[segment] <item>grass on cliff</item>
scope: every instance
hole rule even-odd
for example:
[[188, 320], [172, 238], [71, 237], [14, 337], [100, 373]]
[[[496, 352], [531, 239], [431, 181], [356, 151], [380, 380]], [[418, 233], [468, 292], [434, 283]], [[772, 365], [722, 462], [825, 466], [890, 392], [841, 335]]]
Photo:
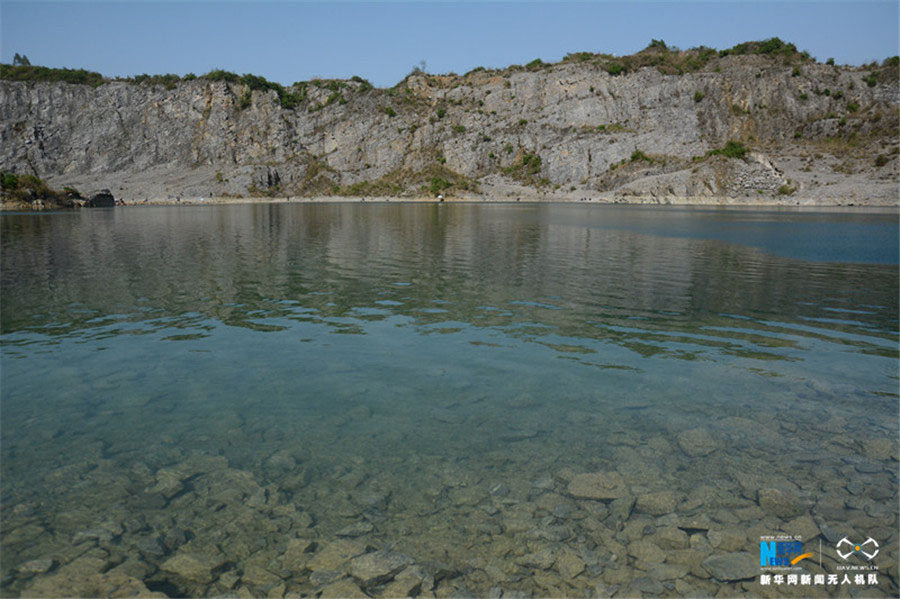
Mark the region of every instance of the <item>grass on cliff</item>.
[[374, 181], [363, 181], [340, 187], [335, 193], [342, 196], [396, 197], [415, 189], [417, 193], [425, 195], [436, 196], [441, 193], [467, 191], [478, 192], [478, 186], [476, 182], [440, 164], [434, 164], [417, 171], [406, 169], [398, 169], [387, 174]]
[[72, 206], [72, 198], [81, 198], [79, 192], [73, 188], [68, 187], [61, 191], [50, 188], [42, 179], [30, 174], [18, 174], [10, 172], [2, 172], [0, 176], [0, 195], [5, 200], [29, 203], [40, 201], [50, 202], [60, 206]]
[[108, 81], [99, 73], [80, 69], [52, 68], [40, 66], [16, 66], [0, 64], [0, 79], [20, 81], [60, 82], [89, 85], [97, 87]]

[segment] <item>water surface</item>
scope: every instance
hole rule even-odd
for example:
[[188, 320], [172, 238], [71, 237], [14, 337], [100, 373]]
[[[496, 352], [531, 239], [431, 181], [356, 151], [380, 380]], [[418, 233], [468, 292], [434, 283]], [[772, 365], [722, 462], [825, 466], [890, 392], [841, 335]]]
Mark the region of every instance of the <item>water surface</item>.
[[[513, 204], [482, 205], [266, 205], [126, 208], [0, 218], [2, 385], [2, 591], [7, 597], [48, 587], [60, 573], [127, 576], [170, 595], [311, 595], [352, 583], [374, 597], [413, 591], [422, 595], [591, 596], [757, 594], [758, 577], [725, 581], [701, 565], [708, 557], [747, 551], [757, 560], [760, 535], [790, 532], [823, 549], [808, 571], [833, 573], [842, 565], [831, 548], [841, 537], [874, 538], [881, 544], [879, 583], [853, 592], [897, 594], [898, 214]], [[410, 556], [416, 563], [391, 581], [344, 578], [354, 555], [378, 549]], [[625, 488], [618, 498], [585, 499], [569, 483], [592, 471], [620, 476]], [[186, 554], [209, 566], [198, 576], [178, 567]], [[809, 586], [804, 593], [823, 597], [836, 587]], [[22, 565], [52, 559], [45, 574]], [[777, 488], [782, 505], [765, 500]]]

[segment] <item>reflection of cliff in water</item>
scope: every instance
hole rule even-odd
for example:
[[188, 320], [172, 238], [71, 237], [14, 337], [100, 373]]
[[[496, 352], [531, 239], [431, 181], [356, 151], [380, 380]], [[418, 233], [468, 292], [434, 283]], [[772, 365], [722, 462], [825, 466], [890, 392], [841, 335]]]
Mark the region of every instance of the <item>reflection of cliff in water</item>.
[[[894, 340], [897, 323], [897, 274], [894, 266], [807, 262], [777, 257], [749, 247], [711, 240], [643, 234], [633, 228], [636, 214], [664, 229], [667, 218], [686, 218], [614, 208], [573, 211], [573, 207], [538, 205], [262, 205], [209, 207], [159, 207], [76, 214], [3, 216], [2, 222], [2, 332], [35, 331], [50, 335], [132, 320], [199, 333], [213, 321], [265, 330], [289, 326], [287, 319], [324, 322], [344, 332], [364, 333], [366, 321], [402, 314], [420, 325], [449, 322], [498, 327], [525, 338], [550, 334], [615, 342], [646, 355], [664, 353], [692, 359], [692, 352], [667, 348], [671, 341], [758, 357], [777, 357], [771, 349], [796, 343], [778, 332], [789, 326], [791, 335], [832, 336], [867, 351], [897, 354], [885, 340]], [[842, 308], [862, 305], [872, 310], [847, 317]], [[41, 318], [30, 316], [39, 305]], [[812, 326], [797, 328], [797, 320]]]

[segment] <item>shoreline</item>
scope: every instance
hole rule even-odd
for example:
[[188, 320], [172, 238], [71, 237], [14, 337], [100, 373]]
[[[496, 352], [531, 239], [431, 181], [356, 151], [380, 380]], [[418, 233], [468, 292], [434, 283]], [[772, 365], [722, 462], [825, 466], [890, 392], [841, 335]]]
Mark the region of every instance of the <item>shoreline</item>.
[[[812, 198], [781, 199], [760, 197], [751, 201], [747, 199], [721, 196], [665, 196], [661, 197], [631, 196], [581, 198], [528, 195], [516, 197], [465, 196], [449, 197], [440, 200], [430, 197], [403, 197], [381, 196], [372, 197], [352, 196], [313, 196], [259, 197], [165, 197], [149, 198], [138, 201], [122, 201], [117, 207], [230, 205], [263, 204], [389, 203], [408, 204], [436, 203], [453, 204], [520, 203], [611, 205], [626, 206], [659, 206], [754, 209], [759, 208], [871, 209], [881, 209], [892, 211], [900, 209], [900, 201], [880, 203], [862, 203], [850, 200], [842, 201], [819, 200]], [[36, 207], [20, 202], [4, 202], [0, 207], [0, 212], [43, 212], [69, 209], [58, 207]]]

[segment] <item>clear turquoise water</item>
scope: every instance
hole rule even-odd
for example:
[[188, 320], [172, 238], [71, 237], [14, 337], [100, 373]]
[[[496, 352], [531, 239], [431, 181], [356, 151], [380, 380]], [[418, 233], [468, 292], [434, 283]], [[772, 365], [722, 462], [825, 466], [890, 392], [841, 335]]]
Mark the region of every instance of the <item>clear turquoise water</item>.
[[[627, 551], [640, 540], [661, 544], [649, 529], [703, 514], [716, 528], [747, 538], [734, 546], [757, 555], [759, 536], [795, 521], [759, 509], [758, 489], [783, 487], [815, 522], [826, 545], [834, 533], [878, 537], [885, 559], [897, 557], [898, 305], [898, 214], [511, 204], [483, 205], [267, 205], [133, 208], [0, 217], [2, 416], [3, 593], [15, 596], [41, 579], [18, 569], [31, 559], [54, 559], [50, 577], [87, 550], [73, 537], [112, 520], [116, 535], [87, 543], [108, 569], [133, 560], [142, 564], [130, 573], [152, 589], [194, 595], [271, 591], [245, 573], [253, 559], [283, 560], [286, 538], [312, 538], [323, 548], [349, 525], [372, 525], [361, 537], [373, 548], [389, 547], [455, 573], [435, 583], [434, 592], [487, 594], [496, 587], [531, 595], [579, 595], [615, 587], [627, 595], [648, 579], [663, 585], [661, 594], [754, 593], [748, 582], [724, 582], [694, 571], [667, 578]], [[227, 509], [275, 522], [275, 506], [293, 505], [313, 523], [230, 532], [215, 542], [224, 559], [213, 581], [184, 581], [161, 565], [185, 546], [204, 552], [203, 539], [222, 524], [198, 506], [206, 500], [196, 482], [239, 473], [270, 494], [266, 509], [243, 497]], [[620, 472], [632, 497], [672, 490], [678, 503], [671, 514], [615, 513], [608, 503], [572, 498], [566, 488], [571, 476], [593, 471]], [[578, 552], [587, 569], [569, 579], [551, 568], [538, 574], [516, 560], [545, 546]], [[310, 568], [292, 570], [279, 561], [283, 592], [316, 593]], [[691, 457], [678, 436], [700, 427], [711, 441], [709, 453]], [[161, 471], [189, 469], [174, 497], [157, 497]], [[158, 535], [164, 548], [158, 555], [137, 548], [146, 535]], [[548, 538], [541, 527], [568, 527], [568, 538]], [[560, 519], [545, 505], [555, 502], [574, 511]], [[532, 519], [524, 531], [510, 524], [525, 512]], [[882, 592], [897, 592], [895, 580], [883, 575]], [[216, 455], [216, 465], [184, 466]], [[252, 551], [245, 548], [250, 537], [266, 540]]]

